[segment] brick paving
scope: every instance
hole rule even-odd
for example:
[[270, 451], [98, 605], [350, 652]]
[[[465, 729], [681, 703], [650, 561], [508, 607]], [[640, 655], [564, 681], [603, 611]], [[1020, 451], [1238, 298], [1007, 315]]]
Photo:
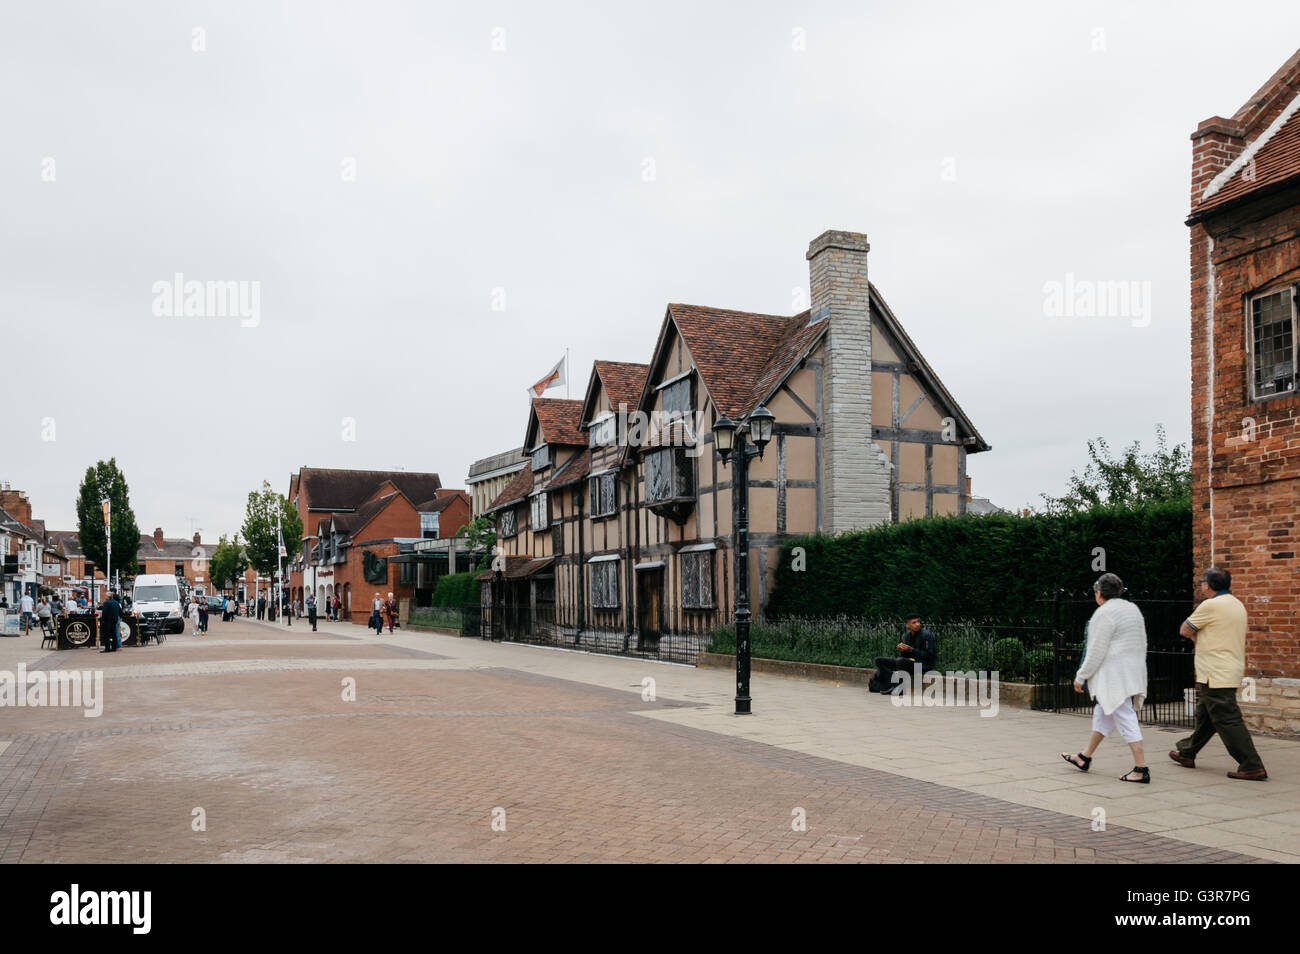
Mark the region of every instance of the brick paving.
[[[1088, 819], [1018, 804], [965, 790], [673, 722], [703, 706], [688, 696], [645, 703], [640, 692], [641, 663], [610, 661], [628, 668], [620, 689], [507, 666], [486, 666], [474, 641], [381, 641], [312, 643], [298, 632], [234, 621], [223, 625], [222, 639], [182, 637], [108, 658], [89, 651], [48, 655], [40, 665], [84, 669], [105, 664], [105, 714], [90, 720], [74, 709], [5, 710], [0, 753], [0, 860], [7, 862], [485, 861], [824, 862], [1050, 862], [1055, 863], [1250, 862], [1249, 856], [1116, 826], [1094, 833]], [[342, 699], [345, 678], [356, 679], [356, 701]], [[203, 812], [207, 830], [194, 831], [195, 809]], [[522, 657], [550, 664], [561, 653]]]

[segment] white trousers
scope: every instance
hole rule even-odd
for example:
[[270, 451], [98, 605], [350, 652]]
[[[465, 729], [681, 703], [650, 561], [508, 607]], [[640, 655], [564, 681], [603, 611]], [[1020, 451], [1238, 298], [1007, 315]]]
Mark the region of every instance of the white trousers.
[[1095, 705], [1093, 716], [1092, 730], [1107, 737], [1117, 730], [1126, 743], [1131, 743], [1143, 741], [1137, 717], [1132, 704], [1132, 697], [1126, 699], [1110, 716], [1104, 713], [1100, 704]]

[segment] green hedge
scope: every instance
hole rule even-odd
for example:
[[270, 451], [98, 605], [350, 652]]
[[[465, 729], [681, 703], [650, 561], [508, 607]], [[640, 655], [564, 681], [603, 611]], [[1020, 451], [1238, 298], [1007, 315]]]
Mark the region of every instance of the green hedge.
[[479, 585], [475, 580], [475, 571], [445, 575], [439, 579], [432, 598], [432, 605], [436, 607], [460, 607], [478, 602]]
[[[927, 618], [1006, 620], [1040, 615], [1042, 595], [1058, 589], [1087, 591], [1101, 571], [1093, 569], [1095, 547], [1105, 550], [1105, 569], [1119, 574], [1130, 589], [1141, 592], [1167, 591], [1172, 598], [1190, 594], [1193, 584], [1191, 506], [1187, 503], [1159, 503], [1134, 509], [1110, 508], [1072, 515], [1023, 517], [1006, 514], [931, 517], [835, 536], [814, 536], [787, 542], [780, 550], [774, 591], [766, 608], [766, 616], [895, 618], [915, 611]], [[794, 547], [804, 548], [804, 569], [796, 568]]]
[[462, 625], [461, 610], [457, 608], [431, 607], [433, 608], [423, 608], [412, 611], [409, 618], [409, 625], [436, 627], [455, 630], [460, 630]]

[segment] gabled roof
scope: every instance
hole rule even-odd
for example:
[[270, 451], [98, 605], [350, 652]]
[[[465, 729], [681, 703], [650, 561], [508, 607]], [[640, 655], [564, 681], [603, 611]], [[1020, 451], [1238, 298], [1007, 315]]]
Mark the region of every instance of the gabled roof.
[[438, 513], [445, 509], [459, 499], [467, 504], [471, 502], [468, 494], [461, 490], [442, 491], [435, 499], [417, 505], [416, 510], [420, 513]]
[[643, 392], [649, 366], [645, 364], [597, 360], [594, 364], [583, 402], [581, 414], [581, 426], [584, 430], [595, 415], [596, 398], [600, 387], [604, 387], [610, 407], [616, 412], [621, 404], [626, 405], [630, 412], [636, 409]]
[[531, 448], [542, 442], [549, 444], [584, 446], [587, 442], [581, 431], [581, 417], [583, 402], [579, 400], [533, 398], [525, 440], [525, 447]]
[[410, 500], [425, 500], [434, 498], [442, 485], [438, 474], [397, 471], [345, 470], [339, 469], [301, 468], [297, 489], [307, 494], [307, 503], [312, 511], [355, 511], [372, 497], [385, 481], [389, 481]]
[[1229, 121], [1216, 117], [1201, 124], [1198, 133], [1202, 133], [1207, 129], [1228, 134], [1245, 142], [1243, 149], [1224, 170], [1214, 177], [1200, 196], [1195, 198], [1190, 221], [1195, 221], [1248, 197], [1300, 181], [1300, 51], [1299, 49]]
[[396, 490], [392, 492], [372, 499], [363, 504], [353, 513], [341, 514], [334, 519], [334, 530], [346, 534], [349, 540], [353, 539], [359, 533], [380, 513], [393, 501], [404, 495]]
[[549, 491], [570, 485], [586, 478], [590, 474], [591, 456], [591, 449], [587, 448], [575, 455], [561, 467], [545, 485], [544, 489]]
[[[738, 421], [770, 399], [820, 341], [830, 325], [826, 319], [809, 325], [809, 311], [788, 317], [670, 303], [639, 405], [644, 411], [651, 402], [651, 384], [666, 353], [667, 330], [675, 325], [692, 357], [703, 387], [719, 411]], [[915, 345], [874, 285], [870, 285], [870, 310], [873, 317], [892, 339], [902, 359], [935, 398], [941, 412], [957, 421], [969, 454], [990, 448]]]
[[143, 561], [149, 559], [170, 559], [179, 560], [196, 558], [194, 551], [197, 546], [206, 554], [216, 548], [201, 543], [197, 545], [191, 539], [164, 538], [162, 548], [156, 545], [154, 538], [151, 534], [141, 534], [139, 547], [137, 553], [137, 561]]
[[519, 502], [526, 498], [532, 490], [533, 478], [531, 461], [506, 486], [492, 503], [482, 511], [485, 515]]

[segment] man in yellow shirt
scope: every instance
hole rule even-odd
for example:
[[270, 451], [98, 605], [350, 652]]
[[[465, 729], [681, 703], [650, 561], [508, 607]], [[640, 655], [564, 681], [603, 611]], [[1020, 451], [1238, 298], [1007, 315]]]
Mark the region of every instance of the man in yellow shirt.
[[1236, 693], [1243, 680], [1247, 615], [1244, 605], [1230, 592], [1231, 574], [1226, 570], [1212, 566], [1203, 573], [1201, 587], [1204, 599], [1181, 627], [1180, 633], [1195, 643], [1195, 675], [1199, 699], [1192, 736], [1179, 740], [1169, 755], [1172, 760], [1186, 767], [1195, 767], [1195, 756], [1217, 732], [1231, 756], [1238, 762], [1238, 770], [1226, 773], [1231, 779], [1266, 780], [1267, 774], [1243, 720], [1236, 699]]

